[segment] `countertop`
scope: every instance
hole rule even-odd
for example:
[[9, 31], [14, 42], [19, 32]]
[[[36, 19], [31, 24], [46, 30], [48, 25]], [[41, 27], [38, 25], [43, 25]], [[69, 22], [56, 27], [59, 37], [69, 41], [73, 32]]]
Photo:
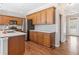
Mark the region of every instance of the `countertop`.
[[52, 33], [57, 32], [55, 30], [51, 31], [45, 30], [31, 30], [29, 31], [41, 32], [48, 33]]
[[3, 34], [5, 33], [0, 33], [0, 38], [7, 37], [11, 37], [16, 36], [25, 35], [27, 34], [22, 32], [16, 31], [12, 32], [14, 33], [7, 33]]

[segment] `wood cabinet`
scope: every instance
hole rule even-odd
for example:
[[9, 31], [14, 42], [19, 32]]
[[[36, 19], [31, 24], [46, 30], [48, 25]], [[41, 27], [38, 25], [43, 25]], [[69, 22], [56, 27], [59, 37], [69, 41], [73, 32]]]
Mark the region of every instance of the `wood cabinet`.
[[34, 25], [35, 24], [55, 24], [55, 8], [53, 7], [46, 9], [32, 14], [27, 16], [27, 19], [32, 19]]
[[38, 12], [36, 14], [36, 24], [41, 24], [41, 14], [42, 13]]
[[55, 8], [48, 8], [47, 11], [47, 24], [55, 24]]
[[43, 45], [43, 34], [44, 33], [40, 32], [35, 33], [37, 34], [37, 43]]
[[8, 24], [10, 19], [12, 19], [10, 17], [6, 16], [2, 16], [2, 24]]
[[14, 19], [16, 20], [18, 25], [22, 25], [24, 19], [18, 18]]
[[2, 16], [0, 16], [0, 24], [2, 24]]
[[13, 36], [15, 37], [10, 37], [8, 40], [8, 54], [11, 55], [20, 55], [24, 54], [25, 50], [25, 36]]
[[0, 15], [0, 24], [4, 25], [5, 23], [5, 25], [9, 23], [10, 20], [16, 20], [17, 21], [17, 25], [21, 25], [23, 20], [23, 18], [14, 17], [12, 16], [8, 16]]
[[55, 33], [49, 33], [39, 32], [35, 32], [31, 31], [30, 34], [30, 40], [34, 42], [42, 45], [48, 47], [54, 47], [55, 45]]
[[37, 43], [37, 34], [36, 33], [38, 32], [30, 32], [30, 40]]
[[44, 46], [50, 47], [54, 47], [55, 43], [55, 33], [44, 33], [44, 40], [43, 38], [44, 42]]
[[27, 16], [28, 21], [29, 20], [33, 18], [33, 17], [32, 13], [31, 15]]
[[42, 10], [44, 11], [41, 11], [41, 23], [39, 24], [46, 24], [46, 10]]
[[33, 24], [37, 24], [36, 13], [32, 14], [32, 20]]

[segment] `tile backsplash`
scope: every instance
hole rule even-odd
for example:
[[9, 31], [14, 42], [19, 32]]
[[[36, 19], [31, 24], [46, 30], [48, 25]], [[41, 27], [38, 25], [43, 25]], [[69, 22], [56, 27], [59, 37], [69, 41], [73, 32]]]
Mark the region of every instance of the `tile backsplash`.
[[[0, 29], [5, 29], [7, 25], [0, 25]], [[22, 29], [22, 26], [18, 25], [17, 26], [18, 29]], [[10, 27], [10, 26], [9, 25], [9, 27]]]
[[56, 25], [54, 24], [50, 25], [35, 25], [35, 30], [46, 31], [56, 31]]

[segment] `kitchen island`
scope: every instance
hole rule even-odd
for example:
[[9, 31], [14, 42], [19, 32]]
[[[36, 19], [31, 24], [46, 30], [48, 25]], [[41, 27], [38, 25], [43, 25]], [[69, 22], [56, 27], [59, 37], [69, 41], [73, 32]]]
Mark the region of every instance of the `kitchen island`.
[[0, 31], [0, 55], [19, 55], [24, 54], [25, 48], [25, 37], [26, 33], [15, 31], [13, 32], [9, 32], [11, 33], [5, 32], [7, 33], [1, 33]]

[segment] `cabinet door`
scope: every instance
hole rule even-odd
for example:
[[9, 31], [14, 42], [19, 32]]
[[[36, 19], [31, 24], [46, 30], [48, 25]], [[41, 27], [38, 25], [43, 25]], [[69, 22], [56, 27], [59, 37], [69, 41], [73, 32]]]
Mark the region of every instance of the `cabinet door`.
[[55, 8], [51, 7], [53, 8], [48, 8], [47, 11], [47, 24], [54, 24], [55, 22]]
[[43, 44], [43, 33], [42, 32], [38, 32], [37, 35], [38, 39], [37, 37], [38, 44], [44, 45]]
[[49, 47], [51, 47], [51, 41], [50, 34], [48, 33], [44, 33], [44, 43], [43, 41], [44, 45], [44, 46]]
[[42, 10], [44, 11], [41, 11], [41, 24], [46, 24], [46, 10]]
[[22, 25], [23, 19], [21, 18], [16, 18], [15, 20], [17, 21], [17, 25]]
[[32, 15], [28, 15], [27, 17], [26, 15], [27, 20], [32, 19]]
[[32, 18], [33, 24], [37, 24], [36, 13], [34, 13], [33, 15], [32, 13]]
[[9, 37], [8, 44], [8, 54], [11, 55], [20, 55], [24, 54], [25, 50], [25, 36], [15, 36], [13, 37]]
[[11, 21], [11, 17], [7, 16], [4, 16], [2, 17], [3, 19], [2, 23], [4, 24], [8, 24], [9, 22], [10, 19]]
[[35, 24], [41, 24], [41, 16], [40, 12], [37, 12], [36, 15], [36, 19], [37, 23]]
[[33, 32], [33, 39], [34, 37], [33, 41], [37, 43], [37, 41], [38, 35], [37, 37], [37, 32]]
[[37, 43], [37, 32], [30, 32], [30, 40]]
[[53, 44], [51, 44], [54, 49], [55, 47], [55, 33], [51, 33], [51, 39], [52, 37], [51, 42]]
[[2, 24], [2, 16], [0, 16], [0, 24]]
[[34, 35], [33, 37], [34, 33], [33, 35], [34, 32], [30, 32], [29, 36], [31, 37], [29, 37], [31, 41], [34, 41]]

